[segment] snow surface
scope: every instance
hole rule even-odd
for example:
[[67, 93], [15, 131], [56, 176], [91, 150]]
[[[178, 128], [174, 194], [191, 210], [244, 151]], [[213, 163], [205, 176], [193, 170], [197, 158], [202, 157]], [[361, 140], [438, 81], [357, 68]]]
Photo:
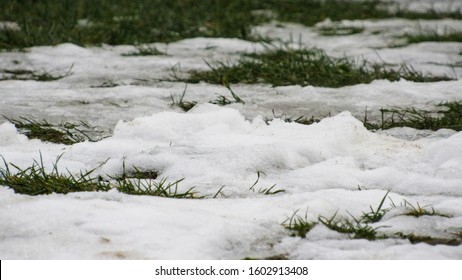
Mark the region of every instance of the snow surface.
[[[398, 238], [373, 241], [353, 239], [318, 224], [304, 239], [290, 236], [281, 224], [296, 211], [314, 221], [319, 216], [358, 217], [371, 206], [376, 208], [388, 190], [391, 200], [385, 200], [385, 208], [393, 202], [399, 206], [388, 213], [377, 225], [379, 233], [400, 233], [451, 239], [462, 230], [462, 133], [446, 130], [431, 132], [404, 128], [374, 133], [365, 129], [361, 122], [367, 109], [369, 118], [378, 118], [378, 108], [394, 106], [431, 109], [439, 102], [461, 100], [462, 80], [428, 83], [378, 81], [336, 89], [298, 86], [274, 87], [267, 85], [233, 85], [233, 89], [246, 103], [221, 107], [207, 103], [220, 95], [231, 96], [225, 87], [203, 83], [187, 86], [185, 100], [199, 102], [197, 106], [187, 113], [172, 105], [171, 97], [179, 98], [185, 87], [184, 83], [169, 81], [173, 68], [184, 71], [209, 69], [204, 61], [233, 61], [245, 52], [264, 51], [262, 45], [235, 39], [193, 38], [169, 44], [152, 44], [167, 55], [144, 57], [120, 56], [137, 50], [134, 46], [109, 46], [85, 48], [70, 44], [35, 47], [23, 52], [0, 52], [0, 69], [28, 69], [62, 75], [71, 70], [71, 75], [53, 82], [19, 81], [0, 81], [0, 114], [10, 117], [24, 116], [54, 122], [83, 120], [111, 131], [112, 135], [96, 143], [86, 142], [68, 146], [26, 139], [10, 122], [0, 123], [0, 156], [25, 169], [42, 154], [47, 170], [60, 154], [59, 168], [75, 173], [99, 167], [95, 173], [104, 177], [121, 174], [123, 166], [155, 170], [172, 181], [185, 178], [178, 187], [184, 191], [194, 186], [197, 193], [210, 197], [202, 200], [186, 200], [127, 195], [116, 192], [56, 194], [35, 197], [16, 194], [6, 187], [0, 187], [0, 259], [235, 259], [285, 254], [292, 259], [462, 259], [462, 246], [412, 244], [407, 240]], [[349, 36], [323, 37], [315, 31], [329, 20], [311, 28], [289, 23], [273, 23], [254, 28], [259, 34], [286, 41], [292, 36], [294, 44], [324, 48], [330, 55], [363, 58], [396, 64], [407, 63], [424, 72], [461, 77], [462, 43], [421, 43], [398, 48], [388, 48], [399, 41], [395, 35], [427, 28], [462, 30], [462, 20], [421, 21], [390, 19], [386, 20], [344, 21], [340, 24], [364, 26], [366, 32]], [[405, 200], [415, 205], [430, 206], [449, 217], [434, 216], [414, 217], [401, 215]], [[273, 120], [273, 109], [275, 115], [298, 116], [332, 116], [310, 126]], [[264, 172], [255, 188], [267, 188], [273, 185], [286, 191], [269, 197], [249, 190], [257, 178], [257, 172]], [[119, 86], [110, 88], [98, 87], [109, 80]], [[223, 186], [222, 194], [214, 199], [210, 198]]]

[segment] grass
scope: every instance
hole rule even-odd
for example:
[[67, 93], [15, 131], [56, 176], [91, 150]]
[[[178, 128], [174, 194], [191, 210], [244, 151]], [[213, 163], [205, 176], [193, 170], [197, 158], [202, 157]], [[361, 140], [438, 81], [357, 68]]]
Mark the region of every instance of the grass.
[[298, 236], [302, 238], [306, 238], [306, 234], [317, 225], [317, 222], [307, 220], [307, 215], [306, 213], [304, 217], [302, 217], [296, 214], [299, 211], [295, 211], [293, 215], [285, 221], [283, 223], [284, 227], [292, 232], [291, 236], [294, 236], [292, 237]]
[[71, 70], [72, 70], [73, 66], [71, 66], [66, 73], [59, 75], [54, 75], [46, 71], [39, 72], [39, 71], [26, 70], [22, 69], [12, 70], [4, 69], [6, 70], [1, 70], [2, 77], [0, 77], [0, 81], [5, 80], [31, 80], [44, 82], [45, 81], [53, 81], [61, 79], [66, 77], [72, 74]]
[[443, 33], [439, 32], [434, 29], [425, 29], [420, 31], [416, 33], [407, 33], [400, 37], [400, 38], [406, 42], [402, 43], [392, 47], [401, 47], [406, 45], [424, 42], [462, 42], [462, 32], [448, 29], [445, 29]]
[[192, 187], [184, 192], [179, 192], [178, 187], [179, 183], [185, 179], [181, 179], [168, 183], [167, 178], [163, 178], [157, 181], [153, 180], [158, 177], [158, 172], [154, 170], [143, 170], [135, 166], [133, 166], [129, 171], [126, 167], [125, 161], [124, 159], [122, 174], [116, 177], [112, 176], [110, 178], [116, 181], [116, 187], [119, 192], [131, 195], [140, 195], [164, 197], [175, 198], [205, 198], [203, 197], [197, 197]]
[[[338, 211], [333, 214], [329, 219], [323, 216], [318, 216], [317, 220], [309, 220], [306, 213], [304, 217], [297, 215], [297, 211], [289, 218], [283, 222], [283, 226], [291, 232], [291, 236], [297, 236], [302, 238], [306, 238], [307, 233], [318, 224], [322, 224], [328, 228], [339, 233], [346, 234], [353, 239], [363, 239], [372, 240], [390, 238], [399, 238], [408, 239], [412, 244], [423, 242], [433, 245], [439, 244], [450, 245], [458, 245], [462, 244], [459, 234], [454, 234], [455, 238], [451, 239], [426, 237], [421, 237], [413, 235], [405, 235], [401, 233], [396, 233], [393, 235], [379, 235], [377, 229], [380, 227], [373, 227], [372, 224], [381, 221], [384, 215], [393, 208], [397, 207], [393, 202], [389, 208], [384, 208], [384, 203], [389, 194], [389, 190], [383, 197], [376, 209], [370, 206], [370, 211], [364, 212], [358, 219], [350, 214], [350, 219], [337, 217]], [[421, 207], [419, 203], [414, 205], [405, 200], [402, 206], [406, 207], [408, 211], [402, 214], [416, 217], [420, 217], [425, 215], [438, 216], [449, 218], [450, 216], [438, 212], [428, 206]]]
[[120, 86], [120, 84], [115, 82], [111, 80], [108, 80], [98, 85], [94, 86], [91, 87], [93, 88], [111, 88], [115, 87]]
[[367, 120], [367, 113], [364, 120], [364, 126], [370, 130], [376, 130], [380, 129], [384, 130], [396, 127], [409, 127], [421, 130], [424, 129], [435, 131], [441, 129], [451, 129], [457, 131], [462, 131], [462, 101], [452, 101], [450, 102], [441, 103], [436, 106], [437, 110], [435, 111], [422, 110], [414, 108], [405, 108], [403, 109], [399, 108], [381, 109], [381, 119], [380, 123], [372, 123]]
[[[272, 112], [273, 116], [273, 119], [280, 119], [288, 123], [292, 123], [292, 122], [301, 124], [305, 125], [309, 125], [320, 122], [320, 119], [313, 116], [309, 118], [304, 116], [303, 115], [298, 117], [288, 116], [284, 113], [278, 114], [277, 116], [273, 108]], [[265, 122], [268, 124], [272, 119], [265, 118]]]
[[218, 97], [216, 100], [210, 101], [210, 103], [215, 104], [222, 106], [231, 105], [229, 104], [238, 103], [245, 104], [244, 100], [243, 100], [233, 91], [229, 85], [230, 84], [226, 84], [225, 86], [229, 91], [231, 95], [232, 99], [230, 99], [227, 97], [223, 95], [218, 95]]
[[136, 45], [137, 51], [124, 54], [121, 55], [124, 56], [153, 56], [164, 55], [166, 54], [162, 52], [157, 49], [156, 47], [147, 45]]
[[117, 190], [120, 192], [131, 195], [138, 195], [153, 196], [175, 198], [187, 198], [191, 199], [196, 198], [204, 198], [202, 197], [198, 197], [192, 187], [184, 192], [179, 192], [178, 187], [179, 183], [183, 181], [184, 179], [177, 180], [173, 182], [167, 182], [167, 178], [164, 178], [158, 181], [150, 180], [144, 180], [139, 178], [133, 179], [126, 178], [124, 179], [120, 179], [116, 182], [118, 183]]
[[114, 183], [104, 179], [100, 176], [94, 176], [92, 175], [99, 166], [89, 171], [81, 171], [79, 175], [75, 175], [68, 171], [62, 174], [58, 168], [59, 161], [63, 155], [58, 157], [54, 163], [51, 171], [47, 171], [43, 162], [42, 154], [40, 154], [40, 161], [34, 161], [30, 167], [23, 169], [14, 164], [8, 163], [2, 156], [4, 167], [0, 169], [0, 185], [11, 188], [17, 193], [34, 196], [55, 193], [65, 194], [73, 192], [81, 192], [108, 191], [115, 187], [119, 192], [131, 195], [139, 195], [154, 196], [172, 198], [204, 198], [193, 192], [193, 187], [183, 192], [179, 191], [178, 186], [182, 179], [171, 182], [164, 178], [157, 181], [153, 180], [157, 177], [157, 172], [142, 171], [138, 168], [134, 168], [134, 172], [126, 172], [124, 162], [124, 170], [123, 175], [113, 179]]
[[391, 10], [380, 0], [249, 0], [173, 0], [169, 1], [153, 0], [47, 0], [40, 1], [30, 0], [5, 0], [0, 11], [0, 21], [8, 21], [16, 23], [20, 28], [4, 28], [0, 30], [0, 49], [11, 49], [24, 48], [39, 45], [53, 45], [68, 42], [80, 45], [119, 44], [139, 44], [155, 42], [169, 42], [191, 37], [231, 37], [252, 40], [256, 35], [251, 33], [253, 26], [275, 19], [281, 21], [296, 22], [311, 26], [328, 18], [334, 21], [345, 19], [390, 18], [394, 17], [436, 19], [451, 17], [461, 19], [461, 12], [444, 12], [433, 10], [422, 12], [410, 12], [403, 8]]
[[399, 232], [399, 233], [394, 234], [400, 238], [410, 240], [408, 241], [412, 244], [425, 243], [432, 246], [439, 245], [454, 246], [458, 246], [462, 245], [462, 239], [460, 238], [438, 238], [429, 236], [425, 236], [410, 234], [404, 234]]
[[353, 222], [348, 219], [336, 219], [337, 211], [332, 217], [328, 218], [321, 216], [318, 219], [320, 223], [321, 223], [330, 229], [336, 231], [340, 233], [348, 234], [351, 238], [356, 239], [361, 239], [374, 240], [378, 238], [376, 228], [371, 227], [368, 222], [365, 222], [352, 216]]
[[371, 205], [370, 208], [370, 212], [363, 212], [363, 214], [360, 219], [362, 221], [366, 223], [372, 223], [379, 222], [383, 217], [390, 209], [386, 208], [383, 208], [385, 200], [386, 200], [390, 191], [387, 191], [387, 192], [384, 196], [376, 209], [373, 209]]
[[[404, 200], [404, 201], [401, 205], [406, 208], [406, 213], [405, 211], [404, 215], [409, 216], [418, 217], [416, 218], [423, 216], [437, 216], [449, 218], [452, 216], [438, 212], [432, 207], [429, 205], [421, 206], [417, 201], [416, 205], [413, 204], [406, 200]], [[392, 207], [396, 207], [397, 206], [393, 203], [392, 202]]]
[[178, 99], [176, 98], [172, 95], [170, 95], [172, 100], [172, 106], [176, 106], [180, 108], [184, 111], [186, 112], [192, 109], [197, 103], [196, 101], [185, 101], [184, 98], [186, 94], [187, 90], [187, 84], [186, 84], [181, 96]]
[[[261, 188], [257, 191], [259, 194], [268, 195], [273, 195], [284, 192], [286, 191], [282, 189], [275, 189], [276, 185], [277, 184], [275, 184], [268, 188]], [[256, 190], [255, 187], [258, 183], [260, 179], [261, 175], [267, 175], [265, 173], [261, 171], [257, 171], [257, 179], [254, 183], [249, 189], [250, 191], [255, 192]]]
[[58, 124], [51, 124], [45, 120], [37, 121], [24, 117], [20, 117], [17, 119], [10, 118], [3, 116], [8, 121], [15, 125], [19, 132], [25, 134], [30, 139], [39, 139], [43, 141], [68, 145], [86, 141], [94, 142], [96, 141], [89, 136], [89, 133], [96, 131], [96, 128], [87, 123], [82, 121], [78, 123], [65, 122]]
[[[89, 171], [82, 172], [77, 176], [68, 171], [67, 174], [61, 174], [58, 168], [58, 163], [61, 157], [59, 156], [53, 166], [51, 172], [46, 171], [45, 167], [44, 167], [42, 155], [40, 153], [40, 161], [38, 162], [34, 160], [33, 165], [25, 169], [23, 169], [13, 164], [8, 164], [3, 157], [4, 168], [0, 168], [0, 184], [11, 188], [17, 193], [29, 195], [41, 195], [55, 193], [67, 194], [71, 192], [94, 191], [107, 191], [112, 188], [107, 182], [100, 180], [96, 177], [92, 177], [91, 175], [95, 170], [96, 168]], [[15, 168], [17, 172], [13, 173], [11, 168]]]
[[336, 88], [345, 86], [372, 82], [377, 79], [384, 79], [392, 81], [403, 79], [416, 82], [429, 82], [451, 80], [447, 77], [427, 76], [406, 65], [402, 65], [399, 69], [395, 70], [380, 64], [372, 64], [365, 61], [356, 61], [347, 57], [335, 58], [329, 56], [321, 49], [287, 49], [280, 48], [260, 54], [255, 53], [242, 56], [235, 65], [219, 62], [215, 66], [208, 64], [211, 71], [193, 71], [187, 79], [179, 79], [190, 83], [196, 83], [203, 81], [214, 84], [228, 85], [234, 83], [265, 83], [277, 86], [293, 85], [327, 87]]
[[366, 29], [363, 27], [346, 26], [338, 25], [333, 25], [331, 26], [323, 26], [317, 29], [318, 34], [319, 34], [323, 36], [341, 36], [357, 34], [361, 33]]

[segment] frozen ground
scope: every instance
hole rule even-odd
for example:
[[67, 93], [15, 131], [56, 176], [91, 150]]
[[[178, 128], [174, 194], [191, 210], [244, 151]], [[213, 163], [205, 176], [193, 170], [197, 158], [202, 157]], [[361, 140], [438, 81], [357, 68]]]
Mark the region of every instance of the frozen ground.
[[[374, 226], [380, 234], [392, 235], [397, 233], [441, 239], [459, 239], [462, 232], [462, 134], [447, 129], [432, 133], [403, 128], [377, 133], [366, 131], [361, 122], [367, 107], [370, 118], [378, 118], [378, 108], [394, 106], [430, 109], [439, 102], [461, 100], [462, 80], [432, 83], [375, 81], [370, 84], [345, 87], [337, 89], [293, 86], [275, 88], [268, 85], [234, 85], [233, 89], [246, 103], [222, 107], [207, 103], [221, 95], [230, 95], [226, 88], [205, 83], [188, 85], [185, 100], [199, 102], [198, 106], [187, 113], [172, 105], [171, 96], [179, 98], [186, 84], [171, 81], [172, 67], [183, 71], [208, 69], [204, 61], [234, 60], [243, 52], [263, 51], [262, 45], [235, 39], [194, 38], [169, 44], [153, 44], [167, 55], [142, 57], [120, 56], [137, 50], [134, 46], [110, 46], [84, 48], [69, 44], [31, 48], [25, 52], [0, 52], [0, 70], [24, 69], [55, 74], [72, 73], [61, 80], [48, 82], [0, 80], [0, 114], [10, 117], [24, 116], [54, 122], [83, 120], [111, 131], [112, 136], [96, 143], [85, 142], [69, 146], [29, 140], [7, 121], [0, 125], [0, 154], [7, 161], [26, 169], [41, 153], [48, 169], [61, 153], [60, 169], [76, 173], [103, 165], [95, 171], [103, 176], [121, 174], [123, 164], [156, 171], [170, 180], [185, 179], [179, 186], [185, 190], [193, 186], [199, 194], [211, 197], [224, 185], [217, 199], [183, 200], [121, 194], [115, 190], [105, 193], [76, 193], [64, 195], [30, 196], [15, 194], [11, 189], [0, 187], [0, 259], [93, 259], [116, 258], [141, 259], [231, 259], [285, 255], [291, 259], [462, 259], [462, 246], [413, 244], [407, 239], [393, 238], [375, 241], [354, 239], [320, 225], [314, 226], [305, 239], [290, 236], [281, 224], [296, 211], [314, 221], [318, 216], [346, 218], [357, 217], [379, 204], [386, 192], [391, 191], [384, 207], [398, 205]], [[316, 29], [331, 22], [326, 21], [313, 28], [287, 23], [273, 23], [256, 28], [255, 32], [276, 39], [306, 46], [323, 48], [331, 55], [364, 58], [395, 64], [408, 63], [423, 72], [460, 78], [462, 74], [462, 43], [423, 43], [394, 48], [388, 47], [399, 42], [395, 35], [426, 29], [462, 31], [462, 22], [454, 20], [418, 21], [391, 19], [390, 20], [344, 21], [343, 25], [365, 27], [365, 32], [356, 35], [328, 37], [317, 34]], [[264, 119], [273, 117], [273, 112], [293, 116], [333, 116], [309, 126], [275, 120], [266, 125]], [[414, 205], [427, 206], [444, 215], [415, 217], [403, 215], [405, 200]], [[255, 189], [273, 186], [286, 192], [268, 196], [249, 190], [257, 178], [257, 172], [264, 172]], [[108, 82], [119, 85], [115, 87], [100, 87]]]

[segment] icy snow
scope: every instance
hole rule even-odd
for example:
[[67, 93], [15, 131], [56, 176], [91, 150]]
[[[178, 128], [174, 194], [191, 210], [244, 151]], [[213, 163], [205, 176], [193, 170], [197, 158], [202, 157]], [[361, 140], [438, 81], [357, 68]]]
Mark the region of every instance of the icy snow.
[[[1, 69], [26, 69], [64, 75], [70, 69], [71, 75], [53, 82], [0, 81], [0, 114], [10, 117], [26, 116], [51, 122], [83, 120], [111, 131], [111, 136], [98, 142], [85, 142], [68, 146], [26, 139], [10, 122], [0, 123], [0, 155], [7, 161], [27, 169], [41, 154], [48, 170], [61, 154], [59, 168], [75, 173], [97, 167], [95, 175], [106, 177], [122, 173], [123, 165], [158, 171], [160, 177], [171, 181], [186, 178], [179, 186], [181, 191], [192, 187], [207, 199], [185, 200], [121, 194], [117, 192], [55, 194], [35, 197], [16, 194], [9, 188], [0, 187], [0, 259], [235, 259], [285, 254], [292, 259], [462, 259], [462, 246], [411, 244], [408, 240], [396, 238], [374, 241], [352, 239], [318, 224], [304, 238], [291, 237], [281, 224], [296, 211], [312, 221], [319, 216], [358, 217], [371, 206], [376, 208], [388, 190], [391, 200], [385, 200], [385, 206], [398, 205], [377, 224], [379, 233], [401, 233], [452, 239], [462, 232], [462, 134], [449, 130], [434, 132], [403, 128], [377, 132], [366, 131], [361, 122], [367, 109], [369, 119], [379, 119], [378, 108], [394, 106], [431, 109], [439, 102], [461, 100], [462, 80], [428, 83], [376, 81], [337, 89], [293, 86], [274, 88], [268, 85], [232, 85], [233, 90], [246, 102], [223, 107], [207, 103], [220, 95], [231, 96], [225, 87], [203, 83], [187, 86], [185, 100], [200, 103], [187, 113], [172, 105], [171, 97], [178, 98], [185, 88], [184, 83], [168, 81], [173, 67], [183, 71], [208, 69], [204, 61], [233, 61], [245, 52], [264, 51], [261, 45], [236, 39], [196, 38], [168, 44], [152, 44], [167, 55], [144, 57], [120, 56], [137, 50], [134, 46], [108, 46], [83, 48], [72, 44], [35, 47], [23, 52], [1, 52], [0, 57]], [[390, 19], [370, 21], [344, 21], [340, 24], [364, 26], [366, 32], [349, 36], [322, 37], [316, 31], [319, 26], [311, 28], [289, 23], [259, 26], [254, 32], [276, 39], [302, 38], [292, 44], [324, 48], [330, 55], [381, 60], [391, 63], [410, 63], [418, 70], [460, 78], [462, 43], [421, 43], [399, 48], [388, 47], [399, 40], [393, 35], [432, 28], [462, 30], [462, 22], [453, 20], [417, 21]], [[449, 217], [427, 216], [417, 218], [402, 215], [404, 199], [414, 205], [429, 206]], [[290, 117], [331, 116], [309, 126], [273, 119], [276, 114]], [[274, 186], [286, 192], [270, 196], [259, 194], [258, 189]], [[108, 80], [120, 86], [110, 88], [98, 87]], [[254, 190], [248, 190], [256, 180], [258, 172], [264, 172]], [[211, 198], [223, 186], [219, 198]]]

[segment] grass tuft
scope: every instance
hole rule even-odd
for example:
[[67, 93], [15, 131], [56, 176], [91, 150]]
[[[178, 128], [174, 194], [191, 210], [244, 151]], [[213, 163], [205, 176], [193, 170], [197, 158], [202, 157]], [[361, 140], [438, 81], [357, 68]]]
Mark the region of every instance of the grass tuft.
[[[274, 120], [275, 119], [280, 119], [288, 123], [292, 123], [292, 122], [304, 125], [311, 125], [311, 124], [320, 122], [320, 119], [313, 116], [310, 118], [308, 118], [302, 115], [303, 116], [296, 117], [288, 116], [284, 113], [279, 114], [281, 115], [276, 115], [276, 114], [273, 108], [272, 112]], [[268, 124], [272, 119], [265, 118], [265, 122]]]
[[[90, 176], [96, 168], [89, 171], [82, 172], [78, 175], [74, 175], [69, 172], [62, 175], [58, 169], [58, 163], [62, 155], [58, 157], [53, 165], [51, 172], [46, 171], [43, 162], [42, 156], [40, 153], [40, 162], [34, 161], [31, 167], [23, 169], [13, 164], [8, 164], [2, 156], [5, 168], [0, 168], [0, 185], [6, 186], [13, 189], [17, 193], [29, 195], [39, 195], [57, 193], [66, 194], [71, 192], [106, 191], [111, 190], [110, 184], [95, 177]], [[16, 168], [17, 172], [12, 173], [11, 168]]]
[[374, 240], [378, 238], [376, 228], [371, 227], [367, 222], [363, 221], [352, 216], [353, 221], [346, 219], [336, 219], [337, 212], [330, 218], [328, 218], [321, 216], [318, 219], [320, 223], [321, 223], [330, 229], [336, 231], [340, 233], [348, 234], [351, 238], [356, 239], [361, 239]]
[[[256, 191], [260, 194], [267, 195], [273, 195], [284, 192], [286, 191], [283, 189], [274, 189], [276, 186], [276, 184], [275, 184], [268, 188], [261, 188]], [[261, 171], [257, 171], [257, 179], [254, 183], [249, 189], [251, 191], [256, 192], [255, 187], [258, 183], [260, 179], [261, 175], [267, 175], [265, 173]]]
[[414, 44], [424, 42], [462, 42], [462, 32], [454, 30], [449, 29], [445, 29], [442, 33], [435, 29], [425, 29], [418, 32], [411, 33], [407, 33], [399, 37], [401, 39], [405, 42], [396, 44], [391, 47], [402, 47], [410, 44]]
[[229, 104], [238, 103], [245, 104], [244, 100], [243, 100], [233, 91], [229, 85], [225, 85], [225, 86], [229, 91], [231, 93], [232, 99], [230, 99], [227, 97], [223, 95], [219, 95], [217, 99], [212, 101], [210, 101], [210, 103], [222, 106], [231, 105]]
[[139, 178], [133, 179], [126, 178], [117, 180], [117, 190], [120, 192], [131, 195], [142, 195], [163, 197], [174, 198], [186, 198], [191, 199], [204, 198], [197, 196], [196, 192], [193, 191], [193, 187], [189, 189], [184, 192], [179, 192], [178, 188], [178, 184], [184, 180], [184, 179], [177, 180], [173, 182], [167, 182], [167, 178], [164, 178], [158, 181], [150, 180], [151, 179], [144, 180]]
[[377, 79], [384, 79], [392, 81], [403, 79], [416, 82], [429, 82], [451, 80], [447, 77], [427, 76], [406, 65], [402, 65], [397, 71], [380, 64], [371, 64], [366, 61], [358, 62], [346, 57], [340, 58], [334, 58], [327, 55], [322, 49], [285, 49], [281, 48], [261, 54], [247, 54], [240, 58], [236, 64], [230, 64], [219, 62], [214, 66], [208, 63], [211, 71], [192, 71], [187, 79], [178, 79], [191, 83], [198, 83], [202, 81], [214, 84], [228, 85], [232, 83], [266, 83], [276, 86], [294, 85], [328, 87], [336, 88], [345, 86], [371, 82]]
[[9, 80], [31, 80], [43, 82], [49, 81], [53, 81], [61, 79], [71, 75], [73, 66], [73, 64], [66, 73], [59, 75], [54, 75], [46, 71], [38, 72], [40, 71], [22, 70], [24, 69], [12, 70], [4, 69], [6, 70], [0, 70], [0, 74], [3, 74], [0, 77], [0, 81]]
[[166, 54], [162, 52], [157, 49], [156, 47], [147, 45], [136, 45], [137, 51], [124, 54], [121, 55], [124, 56], [155, 56], [164, 55]]
[[306, 234], [312, 229], [313, 229], [317, 222], [310, 221], [307, 219], [307, 215], [306, 213], [304, 217], [302, 217], [296, 214], [299, 211], [295, 211], [293, 215], [285, 221], [283, 222], [283, 226], [287, 229], [294, 232], [290, 235], [294, 237], [297, 236], [302, 238], [306, 238]]
[[[324, 225], [330, 229], [343, 234], [347, 234], [350, 238], [357, 239], [363, 239], [372, 240], [396, 237], [408, 239], [413, 243], [424, 242], [433, 245], [439, 244], [452, 245], [460, 245], [462, 242], [460, 239], [461, 233], [455, 235], [456, 239], [443, 239], [427, 237], [417, 237], [413, 235], [405, 235], [401, 233], [397, 233], [392, 236], [384, 235], [378, 235], [377, 229], [381, 227], [372, 227], [371, 225], [381, 220], [386, 213], [396, 206], [393, 202], [390, 208], [384, 208], [384, 203], [390, 191], [387, 191], [379, 204], [375, 209], [370, 205], [370, 212], [364, 212], [358, 219], [350, 214], [351, 219], [341, 218], [337, 218], [338, 210], [332, 217], [328, 218], [319, 215], [317, 221], [311, 221], [307, 219], [307, 214], [304, 218], [297, 215], [297, 211], [289, 218], [284, 221], [282, 225], [292, 232], [291, 236], [298, 236], [302, 238], [306, 238], [306, 234], [316, 225], [320, 223]], [[403, 206], [408, 208], [408, 211], [403, 214], [418, 217], [426, 215], [438, 216], [450, 218], [451, 216], [440, 213], [431, 208], [431, 210], [426, 206], [421, 207], [419, 203], [415, 206], [405, 200]]]
[[37, 121], [24, 117], [20, 117], [17, 119], [10, 118], [2, 116], [7, 120], [15, 125], [19, 132], [24, 134], [31, 139], [39, 139], [43, 141], [61, 144], [70, 145], [81, 142], [88, 141], [93, 142], [98, 141], [91, 138], [88, 134], [96, 131], [96, 128], [85, 122], [81, 121], [78, 123], [65, 122], [57, 125], [48, 123], [47, 120]]
[[170, 95], [172, 102], [171, 106], [176, 106], [180, 108], [184, 111], [186, 112], [192, 109], [197, 103], [196, 101], [185, 101], [184, 98], [186, 94], [187, 90], [187, 84], [186, 84], [181, 96], [177, 99], [172, 95]]
[[444, 214], [443, 214], [439, 212], [435, 211], [435, 209], [429, 205], [421, 206], [418, 202], [414, 205], [408, 201], [404, 200], [403, 206], [406, 207], [407, 211], [404, 215], [409, 216], [419, 217], [424, 216], [439, 216], [448, 218], [452, 216]]
[[385, 194], [377, 208], [375, 209], [374, 210], [372, 206], [370, 206], [370, 212], [363, 212], [363, 214], [360, 219], [362, 221], [365, 223], [372, 223], [379, 222], [383, 217], [390, 209], [386, 208], [383, 208], [384, 203], [390, 191], [386, 191], [388, 192]]
[[323, 36], [343, 36], [357, 34], [364, 32], [365, 28], [363, 27], [347, 26], [337, 25], [334, 25], [330, 26], [324, 26], [317, 28], [318, 35], [319, 34]]
[[167, 182], [167, 178], [163, 178], [158, 181], [153, 180], [158, 177], [158, 171], [144, 170], [134, 166], [128, 171], [124, 159], [123, 164], [123, 170], [121, 176], [111, 177], [110, 178], [116, 181], [118, 191], [130, 195], [139, 195], [154, 196], [172, 198], [187, 198], [191, 199], [196, 198], [203, 198], [205, 197], [200, 197], [192, 190], [195, 188], [191, 188], [184, 192], [179, 192], [178, 187], [179, 183], [185, 179], [180, 179], [173, 182]]
[[402, 109], [398, 108], [385, 109], [381, 109], [381, 123], [372, 123], [367, 120], [367, 113], [364, 122], [365, 127], [370, 130], [376, 130], [380, 129], [384, 130], [396, 127], [409, 127], [421, 130], [426, 129], [435, 131], [441, 129], [451, 129], [457, 131], [462, 131], [462, 102], [458, 101], [439, 103], [436, 107], [440, 110], [434, 111], [422, 110], [414, 108], [406, 108]]

